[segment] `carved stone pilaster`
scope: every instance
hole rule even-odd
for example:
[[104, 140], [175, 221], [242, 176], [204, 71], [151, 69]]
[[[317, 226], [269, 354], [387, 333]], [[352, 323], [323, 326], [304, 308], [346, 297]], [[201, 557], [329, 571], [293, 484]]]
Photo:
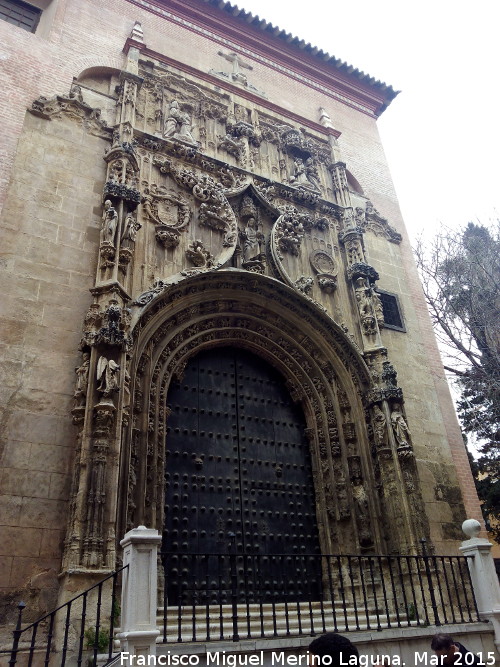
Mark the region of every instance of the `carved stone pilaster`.
[[88, 489], [86, 501], [85, 532], [82, 560], [84, 566], [92, 568], [101, 567], [105, 564], [106, 540], [105, 522], [106, 514], [106, 502], [108, 490], [107, 475], [108, 460], [110, 448], [110, 440], [113, 436], [116, 408], [111, 399], [104, 397], [105, 392], [103, 392], [103, 398], [93, 409], [93, 420], [92, 443], [89, 463], [88, 484]]
[[128, 71], [122, 71], [120, 74], [120, 84], [118, 90], [117, 113], [117, 121], [122, 129], [127, 125], [131, 128], [135, 126], [138, 94], [144, 80], [135, 73]]
[[342, 162], [338, 162], [328, 167], [332, 178], [332, 187], [336, 202], [340, 205], [346, 207], [350, 206], [350, 197], [346, 171], [346, 165]]

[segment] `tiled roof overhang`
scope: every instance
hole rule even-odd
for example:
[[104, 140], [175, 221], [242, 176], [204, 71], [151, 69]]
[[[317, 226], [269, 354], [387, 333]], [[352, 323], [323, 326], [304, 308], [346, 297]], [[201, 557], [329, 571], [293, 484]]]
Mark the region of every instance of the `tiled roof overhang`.
[[222, 45], [236, 50], [309, 85], [373, 117], [378, 117], [398, 94], [391, 86], [380, 81], [281, 29], [225, 0], [127, 0], [142, 8], [179, 23], [190, 30], [201, 29], [201, 33]]

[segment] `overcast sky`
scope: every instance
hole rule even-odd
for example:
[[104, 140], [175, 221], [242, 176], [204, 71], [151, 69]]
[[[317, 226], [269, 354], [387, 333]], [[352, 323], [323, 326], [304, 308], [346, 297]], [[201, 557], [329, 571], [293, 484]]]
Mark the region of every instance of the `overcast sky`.
[[500, 0], [480, 0], [470, 3], [460, 0], [318, 0], [238, 0], [232, 3], [259, 16], [401, 91], [378, 121], [380, 131], [407, 228], [413, 238], [423, 227], [429, 234], [440, 225], [457, 226], [478, 218], [485, 221], [500, 214], [500, 60], [499, 56]]

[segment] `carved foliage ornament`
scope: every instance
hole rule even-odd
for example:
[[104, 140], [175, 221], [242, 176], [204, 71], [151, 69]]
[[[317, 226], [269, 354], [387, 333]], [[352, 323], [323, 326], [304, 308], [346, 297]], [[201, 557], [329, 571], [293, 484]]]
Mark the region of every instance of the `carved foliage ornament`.
[[204, 247], [203, 241], [197, 240], [191, 243], [186, 251], [186, 255], [190, 261], [194, 264], [195, 267], [202, 268], [211, 268], [214, 263], [213, 255]]
[[237, 227], [235, 215], [226, 198], [222, 184], [217, 182], [210, 176], [206, 174], [200, 174], [184, 167], [178, 168], [169, 160], [162, 161], [155, 157], [154, 164], [159, 167], [160, 172], [170, 174], [178, 184], [191, 191], [195, 198], [202, 203], [199, 210], [198, 220], [200, 224], [223, 233], [223, 247], [231, 247], [236, 244], [237, 236]]
[[305, 232], [303, 221], [305, 216], [299, 213], [295, 207], [291, 206], [286, 206], [282, 214], [278, 219], [274, 228], [273, 233], [277, 242], [277, 248], [280, 253], [279, 258], [283, 259], [283, 253], [287, 252], [293, 255], [298, 256], [301, 243]]

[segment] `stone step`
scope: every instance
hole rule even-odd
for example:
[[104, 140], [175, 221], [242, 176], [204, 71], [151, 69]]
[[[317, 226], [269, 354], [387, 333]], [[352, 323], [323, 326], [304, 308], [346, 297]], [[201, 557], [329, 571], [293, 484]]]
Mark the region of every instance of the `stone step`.
[[[399, 626], [396, 613], [379, 615], [372, 609], [367, 611], [358, 609], [357, 616], [353, 607], [345, 610], [340, 606], [333, 615], [331, 603], [323, 603], [323, 613], [319, 602], [309, 606], [308, 602], [299, 604], [300, 617], [296, 605], [289, 605], [287, 611], [284, 603], [262, 606], [262, 619], [260, 605], [237, 605], [237, 621], [238, 633], [243, 637], [266, 637], [306, 634], [312, 631], [323, 632], [335, 630], [342, 631], [358, 629], [362, 630], [395, 627]], [[180, 630], [181, 641], [193, 641], [194, 635], [197, 641], [213, 640], [233, 638], [232, 608], [229, 604], [222, 607], [222, 624], [220, 620], [221, 612], [219, 605], [208, 606], [208, 633], [207, 628], [207, 607], [182, 607], [179, 627], [179, 607], [167, 608], [166, 642], [178, 642]], [[157, 619], [162, 638], [165, 631], [162, 613]], [[399, 623], [408, 626], [408, 619], [399, 613]], [[192, 632], [195, 624], [196, 633]], [[417, 623], [411, 621], [410, 626]]]

